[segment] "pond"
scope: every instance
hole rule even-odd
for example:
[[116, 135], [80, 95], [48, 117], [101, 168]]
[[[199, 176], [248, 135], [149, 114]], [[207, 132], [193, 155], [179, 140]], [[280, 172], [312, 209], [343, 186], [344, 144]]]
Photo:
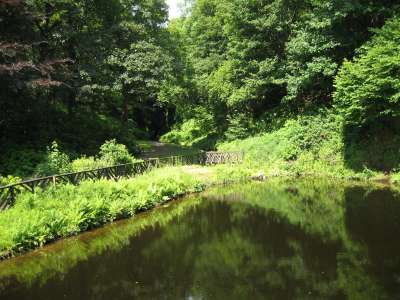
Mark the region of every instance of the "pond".
[[375, 187], [316, 180], [274, 181], [264, 183], [249, 183], [215, 188], [205, 193], [172, 202], [151, 212], [92, 231], [70, 239], [64, 240], [23, 256], [0, 263], [0, 299], [24, 300], [89, 299], [261, 299], [400, 299], [400, 194], [386, 187]]

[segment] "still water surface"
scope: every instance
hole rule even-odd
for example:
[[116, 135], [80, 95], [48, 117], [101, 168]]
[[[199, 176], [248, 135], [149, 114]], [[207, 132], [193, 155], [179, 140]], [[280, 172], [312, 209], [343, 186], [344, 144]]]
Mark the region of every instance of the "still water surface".
[[327, 182], [308, 181], [253, 183], [215, 189], [204, 194], [177, 201], [131, 220], [123, 221], [69, 240], [61, 241], [43, 249], [15, 259], [0, 263], [0, 299], [30, 300], [83, 299], [109, 300], [146, 299], [379, 299], [400, 299], [400, 194], [387, 188], [374, 188]]

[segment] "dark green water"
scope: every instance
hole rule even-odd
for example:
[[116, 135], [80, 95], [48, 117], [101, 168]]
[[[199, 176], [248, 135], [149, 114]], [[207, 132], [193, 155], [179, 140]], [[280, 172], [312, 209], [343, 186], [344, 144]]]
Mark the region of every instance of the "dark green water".
[[254, 183], [216, 189], [202, 195], [175, 202], [132, 220], [125, 221], [57, 243], [28, 255], [0, 263], [0, 299], [31, 300], [83, 299], [283, 299], [400, 299], [400, 195], [387, 188], [369, 188], [318, 181]]

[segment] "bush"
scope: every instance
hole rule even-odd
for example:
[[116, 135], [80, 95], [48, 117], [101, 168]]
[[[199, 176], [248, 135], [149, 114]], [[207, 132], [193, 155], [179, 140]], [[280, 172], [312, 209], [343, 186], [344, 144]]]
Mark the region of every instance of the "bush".
[[118, 144], [114, 138], [113, 140], [107, 141], [100, 147], [99, 158], [105, 165], [110, 166], [124, 164], [132, 163], [134, 162], [134, 158], [129, 152], [126, 146], [122, 144]]
[[216, 140], [216, 128], [215, 121], [213, 115], [208, 112], [205, 108], [197, 107], [192, 113], [195, 117], [186, 120], [170, 132], [162, 136], [160, 139], [161, 142], [179, 144], [183, 146], [193, 146], [201, 148], [207, 148], [211, 146], [209, 142], [214, 143]]
[[160, 139], [161, 142], [179, 144], [183, 146], [189, 146], [206, 147], [209, 145], [208, 140], [215, 140], [214, 135], [215, 137], [216, 132], [212, 125], [213, 123], [210, 119], [204, 119], [194, 118], [186, 121], [178, 127], [170, 132], [162, 136]]
[[70, 160], [69, 156], [61, 151], [58, 146], [57, 142], [53, 141], [52, 145], [47, 148], [47, 152], [46, 156], [45, 161], [38, 165], [36, 170], [36, 174], [42, 176], [46, 176], [63, 173], [69, 172], [71, 171]]
[[17, 183], [21, 180], [19, 177], [11, 176], [1, 176], [0, 174], [0, 186], [4, 186], [12, 184]]
[[100, 148], [99, 157], [83, 157], [73, 160], [71, 164], [71, 170], [74, 172], [96, 169], [100, 168], [113, 166], [122, 164], [126, 164], [135, 162], [135, 158], [129, 153], [126, 146], [122, 144], [117, 144], [115, 140], [111, 140], [105, 142]]
[[239, 113], [234, 116], [230, 116], [228, 119], [229, 123], [229, 127], [225, 133], [225, 137], [226, 141], [232, 141], [238, 139], [242, 139], [246, 138], [250, 136], [254, 128], [254, 126], [252, 123], [252, 119], [250, 116], [243, 113]]
[[386, 23], [381, 29], [375, 30], [375, 36], [361, 48], [353, 61], [345, 61], [335, 81], [336, 91], [334, 95], [335, 103], [345, 122], [343, 137], [345, 144], [345, 150], [344, 155], [349, 167], [361, 173], [365, 168], [369, 169], [389, 172], [400, 165], [400, 158], [399, 153], [400, 139], [399, 135], [400, 123], [400, 18], [394, 18]]
[[61, 151], [57, 143], [53, 142], [51, 146], [47, 148], [47, 152], [45, 161], [39, 164], [36, 169], [36, 175], [41, 176], [46, 176], [70, 172], [76, 172], [95, 169], [117, 165], [132, 163], [135, 161], [134, 157], [130, 154], [126, 146], [122, 144], [118, 144], [114, 138], [113, 140], [107, 141], [101, 146], [98, 157], [83, 157], [76, 159], [71, 162], [69, 156]]
[[352, 62], [345, 61], [335, 81], [336, 91], [334, 95], [335, 102], [345, 119], [346, 123], [357, 126], [360, 126], [366, 123], [373, 123], [381, 119], [391, 118], [400, 116], [400, 35], [400, 17], [387, 22], [382, 29], [375, 30], [375, 35], [372, 40], [362, 47], [358, 52], [358, 56]]
[[71, 162], [71, 168], [72, 172], [77, 172], [89, 170], [97, 169], [105, 166], [103, 161], [99, 160], [94, 157], [83, 157], [76, 159]]
[[37, 167], [43, 161], [46, 156], [45, 151], [38, 151], [35, 149], [24, 146], [19, 146], [13, 145], [11, 146], [4, 147], [8, 149], [0, 156], [0, 172], [4, 174], [12, 174], [19, 177], [26, 177], [31, 176], [34, 174]]

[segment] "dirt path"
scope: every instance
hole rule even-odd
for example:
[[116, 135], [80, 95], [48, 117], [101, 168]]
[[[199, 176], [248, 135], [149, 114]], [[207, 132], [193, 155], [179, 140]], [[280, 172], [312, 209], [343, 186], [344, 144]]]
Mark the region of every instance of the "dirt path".
[[155, 141], [139, 141], [138, 144], [140, 148], [144, 151], [139, 155], [142, 158], [164, 157], [169, 156], [174, 156], [187, 155], [198, 152], [199, 150], [195, 148], [185, 147], [179, 145], [163, 143]]
[[212, 169], [205, 167], [204, 167], [192, 165], [190, 166], [182, 166], [182, 170], [186, 173], [192, 175], [196, 175], [197, 178], [201, 178], [202, 180], [207, 182], [208, 181], [212, 179], [212, 178], [215, 174]]

